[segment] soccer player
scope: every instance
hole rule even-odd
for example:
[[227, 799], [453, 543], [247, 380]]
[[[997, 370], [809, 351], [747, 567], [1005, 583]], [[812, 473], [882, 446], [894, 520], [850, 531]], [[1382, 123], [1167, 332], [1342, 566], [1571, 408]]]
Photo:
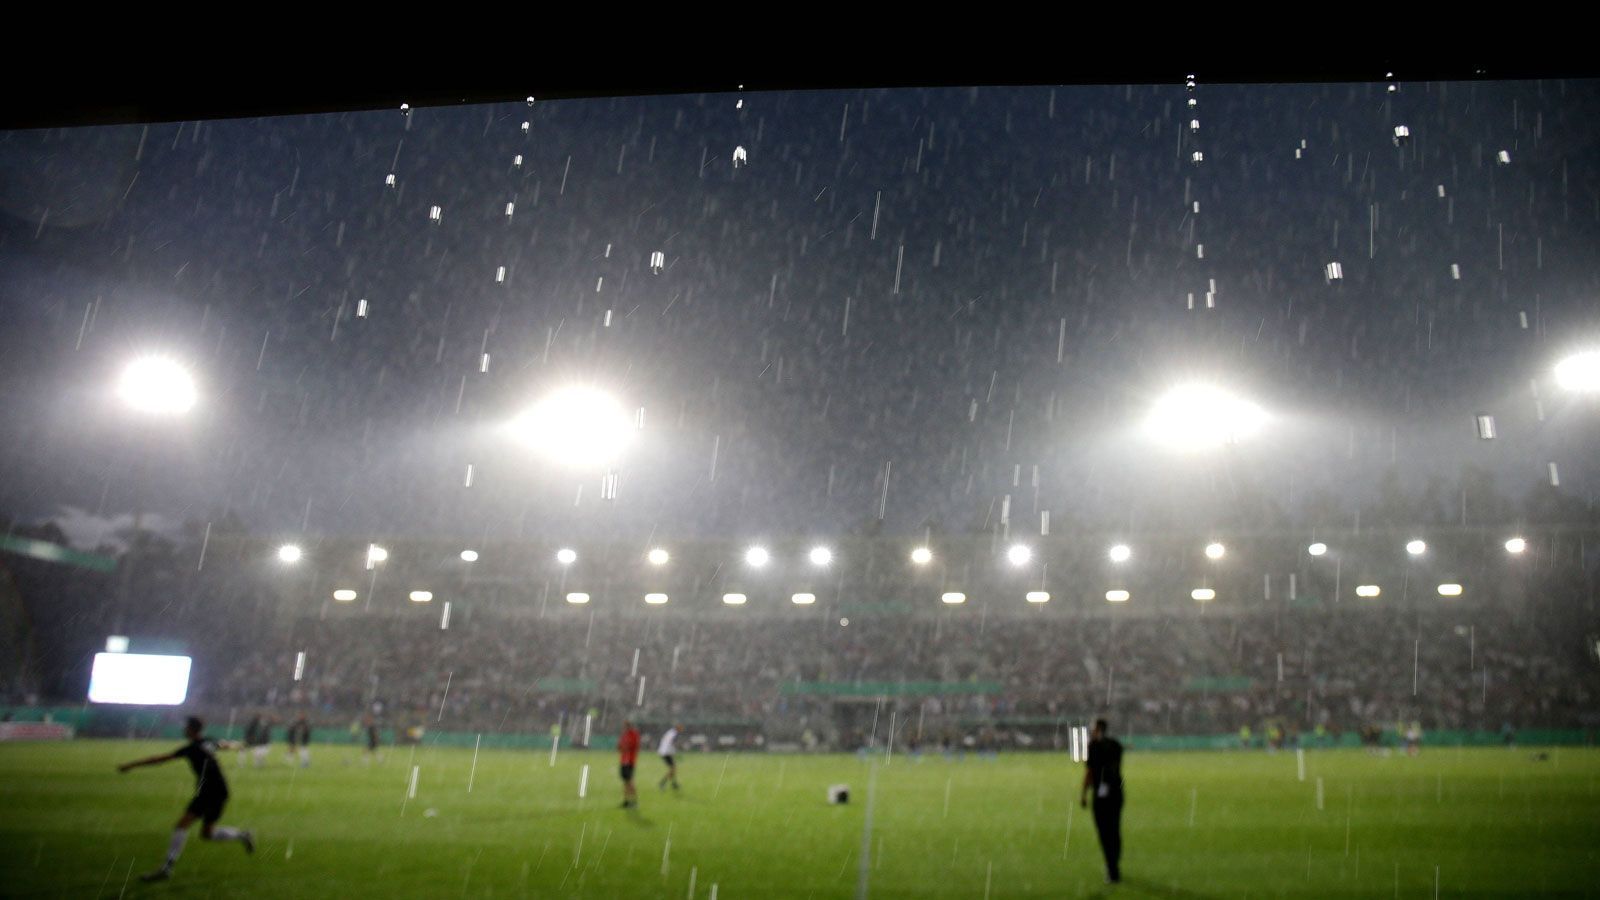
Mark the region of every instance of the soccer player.
[[1088, 793], [1094, 789], [1094, 820], [1107, 868], [1106, 883], [1120, 882], [1120, 818], [1124, 800], [1124, 790], [1121, 774], [1122, 744], [1108, 736], [1108, 726], [1105, 719], [1097, 719], [1091, 730], [1085, 775], [1080, 792], [1080, 805], [1089, 807]]
[[658, 788], [664, 790], [669, 781], [674, 791], [679, 790], [679, 785], [676, 779], [675, 754], [675, 745], [680, 733], [680, 726], [674, 724], [663, 734], [658, 747], [658, 753], [667, 767], [667, 772], [658, 784]]
[[379, 752], [380, 737], [376, 719], [369, 714], [364, 716], [363, 720], [367, 741], [366, 760], [370, 763], [375, 760], [381, 762], [382, 758]]
[[289, 750], [290, 764], [293, 765], [297, 754], [301, 767], [308, 767], [310, 760], [309, 742], [311, 735], [311, 730], [306, 715], [301, 712], [287, 730], [287, 738]]
[[251, 752], [254, 766], [260, 768], [264, 764], [270, 749], [270, 737], [271, 727], [260, 713], [254, 715], [246, 727], [244, 737], [244, 742]]
[[623, 809], [637, 808], [637, 796], [633, 781], [634, 771], [640, 743], [640, 734], [630, 720], [624, 720], [622, 733], [618, 741], [619, 759], [619, 771], [623, 786]]
[[169, 754], [157, 755], [118, 766], [122, 774], [138, 767], [154, 765], [181, 758], [190, 764], [196, 779], [196, 792], [176, 824], [171, 837], [165, 863], [159, 868], [140, 877], [147, 882], [167, 879], [186, 842], [190, 828], [197, 819], [202, 822], [202, 837], [209, 841], [236, 841], [242, 844], [247, 853], [254, 853], [254, 841], [251, 831], [217, 825], [229, 796], [228, 789], [214, 754], [216, 750], [240, 747], [237, 742], [214, 740], [203, 736], [203, 723], [198, 717], [188, 717], [184, 733], [188, 743]]
[[1413, 721], [1405, 733], [1405, 747], [1407, 755], [1413, 757], [1417, 756], [1419, 752], [1421, 737], [1421, 730], [1419, 722]]

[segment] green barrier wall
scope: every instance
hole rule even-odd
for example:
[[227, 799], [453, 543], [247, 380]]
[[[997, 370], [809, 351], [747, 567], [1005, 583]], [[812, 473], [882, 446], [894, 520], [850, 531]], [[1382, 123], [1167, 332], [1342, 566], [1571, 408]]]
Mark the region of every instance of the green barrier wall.
[[[94, 707], [23, 707], [0, 710], [11, 713], [13, 721], [28, 722], [54, 721], [72, 726], [82, 736], [124, 736], [145, 739], [181, 739], [181, 719], [172, 713], [146, 710], [111, 710]], [[550, 733], [483, 733], [427, 730], [421, 741], [422, 746], [547, 750], [552, 746]], [[1116, 735], [1129, 749], [1151, 751], [1241, 750], [1238, 735], [1134, 735]], [[1517, 746], [1593, 746], [1598, 736], [1593, 730], [1575, 729], [1527, 729], [1516, 732]], [[1504, 745], [1497, 731], [1439, 730], [1424, 733], [1424, 747], [1487, 747]], [[312, 745], [364, 744], [366, 735], [338, 727], [313, 728]], [[1308, 749], [1361, 747], [1358, 734], [1346, 733], [1337, 738], [1302, 735], [1302, 745]], [[758, 725], [750, 721], [689, 721], [683, 723], [690, 728], [742, 730]], [[209, 734], [237, 740], [242, 733], [245, 722], [236, 720], [230, 729], [225, 723], [210, 723]], [[589, 748], [611, 750], [616, 747], [617, 736], [594, 734]], [[1383, 731], [1382, 745], [1394, 747], [1404, 743], [1397, 731]], [[393, 745], [396, 737], [395, 728], [380, 729], [382, 744]], [[1263, 749], [1266, 743], [1259, 735], [1252, 737], [1250, 749]], [[274, 729], [274, 743], [283, 744], [283, 727], [281, 723]], [[1004, 727], [1020, 723], [1003, 719], [995, 724]], [[571, 738], [563, 737], [563, 747]]]

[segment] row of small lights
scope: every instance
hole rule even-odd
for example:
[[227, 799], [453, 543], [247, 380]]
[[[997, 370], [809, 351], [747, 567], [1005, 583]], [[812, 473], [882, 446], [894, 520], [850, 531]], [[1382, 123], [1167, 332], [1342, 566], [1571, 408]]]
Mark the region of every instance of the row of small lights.
[[[764, 547], [754, 546], [745, 551], [745, 561], [751, 568], [762, 568], [771, 561], [771, 554]], [[1022, 544], [1014, 544], [1006, 550], [1007, 561], [1016, 566], [1026, 565], [1032, 558], [1032, 549]], [[834, 558], [830, 549], [820, 546], [809, 550], [808, 559], [814, 566], [828, 566]], [[279, 547], [278, 558], [284, 563], [296, 563], [303, 557], [301, 547], [290, 544]], [[1121, 563], [1131, 559], [1132, 551], [1128, 545], [1118, 543], [1109, 549], [1108, 556], [1111, 561]], [[910, 555], [912, 564], [925, 565], [933, 560], [932, 550], [924, 546], [915, 548]], [[670, 562], [670, 553], [659, 547], [649, 551], [645, 557], [652, 565], [661, 566]], [[370, 544], [367, 554], [368, 567], [388, 559], [388, 551], [379, 546]], [[1520, 537], [1512, 537], [1503, 544], [1508, 553], [1521, 555], [1526, 549], [1527, 541]], [[1203, 549], [1208, 559], [1219, 560], [1226, 555], [1226, 547], [1219, 542], [1212, 542]], [[570, 548], [561, 548], [555, 556], [561, 565], [572, 565], [579, 556]], [[1414, 538], [1404, 547], [1411, 556], [1419, 556], [1427, 552], [1426, 542]], [[1318, 542], [1308, 545], [1308, 555], [1320, 557], [1329, 551], [1327, 543]], [[475, 562], [480, 558], [476, 550], [462, 550], [459, 557], [466, 562]]]
[[[1437, 593], [1444, 597], [1460, 597], [1464, 590], [1459, 583], [1443, 583], [1437, 586]], [[1216, 599], [1216, 590], [1209, 588], [1198, 588], [1191, 591], [1191, 598], [1201, 603]], [[1355, 590], [1356, 596], [1363, 598], [1379, 597], [1382, 589], [1377, 585], [1358, 585]], [[1132, 596], [1127, 590], [1116, 589], [1105, 592], [1106, 601], [1116, 603], [1127, 602]], [[946, 592], [940, 598], [945, 605], [959, 605], [966, 603], [967, 597], [963, 592]], [[722, 598], [724, 605], [741, 606], [747, 604], [748, 596], [742, 593], [726, 593]], [[1031, 604], [1043, 604], [1050, 601], [1051, 595], [1043, 590], [1026, 593], [1025, 600]], [[815, 593], [804, 592], [791, 595], [791, 602], [796, 605], [813, 605], [816, 601]], [[333, 600], [340, 602], [352, 602], [358, 598], [358, 593], [350, 589], [340, 589], [333, 592]], [[590, 602], [590, 594], [582, 592], [572, 592], [565, 595], [568, 604], [583, 605]], [[643, 598], [648, 605], [664, 605], [670, 601], [666, 593], [647, 593]], [[426, 603], [433, 599], [433, 592], [420, 590], [409, 593], [411, 602]]]

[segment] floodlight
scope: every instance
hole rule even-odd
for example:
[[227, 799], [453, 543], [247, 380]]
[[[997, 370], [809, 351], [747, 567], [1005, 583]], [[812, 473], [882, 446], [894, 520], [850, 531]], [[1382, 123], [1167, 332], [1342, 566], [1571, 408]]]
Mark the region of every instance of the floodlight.
[[423, 590], [411, 591], [408, 598], [413, 602], [422, 603], [430, 602], [433, 598], [432, 592]]
[[1506, 551], [1512, 554], [1522, 554], [1526, 549], [1527, 544], [1526, 540], [1520, 537], [1513, 537], [1505, 542], [1505, 547]]
[[941, 602], [950, 605], [958, 605], [966, 602], [966, 594], [959, 592], [947, 592], [941, 595]]
[[1170, 449], [1188, 452], [1210, 449], [1239, 442], [1257, 434], [1266, 421], [1266, 414], [1257, 404], [1212, 385], [1192, 384], [1172, 388], [1156, 402], [1146, 420], [1145, 427], [1150, 437]]
[[1016, 544], [1008, 548], [1006, 555], [1009, 562], [1014, 566], [1022, 566], [1027, 564], [1031, 559], [1032, 554], [1030, 548], [1021, 544]]
[[1356, 589], [1356, 594], [1358, 597], [1369, 598], [1378, 597], [1381, 593], [1380, 587], [1376, 585], [1359, 585]]
[[742, 593], [725, 593], [722, 599], [723, 603], [727, 605], [744, 605], [747, 601], [747, 596]]
[[1201, 602], [1214, 600], [1216, 595], [1214, 590], [1209, 588], [1198, 588], [1191, 591], [1191, 598]]
[[188, 412], [197, 402], [197, 391], [192, 376], [181, 364], [166, 356], [153, 355], [136, 358], [125, 367], [117, 384], [116, 393], [125, 404], [138, 412], [156, 415], [178, 415]]
[[469, 549], [461, 551], [460, 555], [460, 559], [466, 562], [474, 562], [479, 559], [479, 555], [477, 551]]
[[377, 545], [373, 544], [369, 546], [367, 553], [367, 559], [369, 567], [373, 564], [386, 561], [389, 555], [386, 549]]
[[1563, 359], [1555, 366], [1554, 373], [1557, 384], [1565, 390], [1586, 393], [1600, 392], [1600, 350], [1590, 350], [1571, 355]]
[[763, 547], [756, 546], [748, 549], [745, 555], [745, 560], [748, 565], [754, 568], [760, 568], [765, 566], [770, 560], [770, 553]]
[[347, 602], [354, 601], [358, 595], [355, 590], [347, 589], [338, 589], [333, 592], [333, 600], [341, 602]]
[[1223, 544], [1218, 542], [1214, 542], [1207, 545], [1204, 550], [1205, 554], [1209, 559], [1216, 560], [1221, 559], [1225, 554], [1226, 550]]
[[1455, 583], [1443, 583], [1438, 586], [1437, 591], [1440, 596], [1447, 597], [1457, 597], [1461, 595], [1463, 591], [1462, 585]]
[[556, 555], [557, 561], [563, 565], [569, 565], [575, 562], [577, 558], [576, 552], [569, 548], [561, 548]]
[[280, 547], [277, 552], [277, 556], [280, 561], [291, 564], [299, 561], [302, 557], [302, 551], [299, 546], [291, 544], [287, 544]]
[[666, 604], [669, 599], [668, 595], [664, 593], [647, 593], [644, 598], [646, 603], [652, 605], [659, 605]]
[[792, 595], [791, 600], [794, 605], [810, 605], [815, 603], [816, 599], [815, 594], [806, 592], [802, 593], [796, 593]]
[[1120, 563], [1127, 561], [1131, 558], [1131, 548], [1124, 544], [1118, 544], [1110, 548], [1109, 553], [1109, 557], [1113, 562]]
[[576, 386], [558, 390], [548, 395], [511, 423], [510, 428], [514, 435], [551, 461], [571, 468], [592, 468], [609, 466], [620, 456], [635, 431], [631, 417], [619, 402], [608, 393], [591, 387]]
[[1043, 591], [1033, 591], [1027, 593], [1025, 596], [1026, 601], [1030, 603], [1039, 604], [1047, 603], [1050, 599], [1050, 593]]
[[669, 561], [670, 557], [669, 552], [662, 548], [655, 548], [650, 550], [647, 556], [648, 561], [653, 565], [659, 566], [664, 565]]
[[819, 546], [812, 549], [809, 553], [810, 562], [814, 565], [819, 566], [826, 566], [832, 561], [832, 553], [828, 548]]
[[1321, 542], [1311, 543], [1307, 549], [1308, 553], [1313, 556], [1322, 556], [1326, 554], [1328, 550], [1327, 544]]
[[1126, 602], [1130, 597], [1129, 591], [1124, 590], [1111, 590], [1106, 592], [1105, 599], [1109, 602], [1117, 602], [1115, 603]]
[[1419, 556], [1426, 552], [1427, 548], [1425, 542], [1419, 539], [1414, 539], [1406, 544], [1406, 549], [1407, 553], [1413, 556]]
[[587, 604], [590, 599], [590, 594], [582, 592], [574, 592], [566, 594], [566, 601], [570, 604], [578, 605]]
[[910, 558], [913, 563], [919, 565], [925, 565], [932, 561], [933, 555], [930, 549], [926, 547], [917, 547], [912, 552]]

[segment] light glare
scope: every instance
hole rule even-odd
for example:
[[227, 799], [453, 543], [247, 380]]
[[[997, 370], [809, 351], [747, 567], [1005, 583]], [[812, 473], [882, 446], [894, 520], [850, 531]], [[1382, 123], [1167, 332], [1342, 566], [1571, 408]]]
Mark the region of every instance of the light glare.
[[1030, 548], [1024, 545], [1018, 544], [1010, 547], [1007, 551], [1007, 558], [1010, 563], [1015, 566], [1019, 566], [1026, 565], [1031, 559], [1032, 554]]
[[1214, 542], [1207, 545], [1205, 549], [1205, 555], [1210, 559], [1214, 560], [1221, 559], [1225, 554], [1226, 550], [1223, 544], [1218, 542]]
[[812, 593], [794, 593], [791, 598], [792, 603], [796, 605], [810, 605], [815, 603], [817, 597]]
[[1328, 549], [1327, 545], [1321, 542], [1317, 542], [1309, 545], [1307, 552], [1313, 556], [1322, 556], [1326, 554]]
[[117, 394], [123, 402], [136, 411], [157, 415], [176, 415], [188, 412], [197, 402], [197, 391], [192, 377], [182, 365], [167, 356], [145, 356], [134, 360], [123, 370], [117, 386]]
[[1120, 563], [1127, 561], [1131, 558], [1131, 548], [1124, 544], [1118, 544], [1109, 549], [1109, 557], [1113, 562]]
[[1600, 392], [1600, 350], [1593, 350], [1573, 354], [1560, 361], [1553, 370], [1557, 384], [1563, 389], [1576, 392], [1591, 393]]
[[930, 549], [926, 547], [916, 547], [911, 554], [911, 560], [914, 564], [921, 565], [925, 565], [932, 561], [933, 555]]
[[1359, 585], [1356, 589], [1356, 593], [1358, 597], [1370, 598], [1380, 596], [1381, 590], [1379, 586], [1375, 585]]
[[755, 568], [760, 568], [765, 566], [770, 560], [770, 554], [765, 548], [757, 546], [749, 548], [745, 555], [745, 560], [748, 565]]
[[566, 594], [566, 600], [569, 604], [580, 605], [587, 604], [590, 599], [590, 594], [581, 592], [574, 592]]
[[1415, 539], [1407, 543], [1406, 548], [1409, 555], [1416, 556], [1420, 555], [1426, 552], [1426, 546], [1425, 542], [1419, 539]]
[[354, 601], [358, 595], [355, 590], [347, 589], [338, 589], [333, 592], [333, 600], [341, 602], [347, 602]]
[[1527, 542], [1522, 537], [1515, 537], [1506, 541], [1505, 546], [1506, 551], [1513, 554], [1521, 554], [1526, 550]]
[[1192, 599], [1203, 602], [1214, 600], [1216, 595], [1214, 589], [1206, 588], [1198, 588], [1191, 591], [1191, 595]]
[[819, 566], [826, 566], [832, 561], [832, 553], [828, 548], [819, 546], [812, 549], [809, 553], [810, 562], [814, 565]]
[[1437, 591], [1440, 596], [1449, 597], [1457, 597], [1461, 595], [1463, 591], [1462, 585], [1455, 583], [1443, 583], [1438, 586]]
[[662, 548], [655, 548], [650, 550], [647, 556], [648, 561], [653, 565], [659, 566], [664, 565], [669, 561], [670, 557], [669, 552]]
[[577, 558], [576, 552], [569, 548], [561, 548], [556, 555], [557, 561], [563, 565], [569, 565], [575, 562]]
[[1026, 593], [1025, 598], [1028, 603], [1040, 604], [1049, 602], [1050, 598], [1050, 593], [1043, 591], [1034, 591]]
[[631, 418], [619, 402], [608, 393], [592, 387], [578, 386], [555, 390], [510, 424], [511, 430], [516, 437], [553, 462], [572, 468], [592, 468], [609, 466], [620, 456], [635, 430]]
[[646, 603], [652, 605], [659, 605], [666, 604], [669, 599], [668, 595], [664, 593], [647, 593], [644, 598]]
[[1124, 590], [1111, 590], [1106, 592], [1105, 599], [1109, 602], [1119, 603], [1128, 601], [1130, 597], [1129, 591]]
[[408, 598], [413, 602], [422, 603], [430, 602], [433, 598], [432, 592], [423, 590], [411, 591]]
[[949, 605], [958, 605], [966, 602], [966, 594], [959, 592], [946, 592], [941, 597], [942, 602]]
[[1190, 384], [1172, 388], [1156, 402], [1146, 420], [1146, 430], [1150, 437], [1170, 449], [1183, 452], [1194, 452], [1233, 444], [1257, 435], [1266, 420], [1266, 414], [1258, 405], [1217, 387], [1205, 384]]
[[725, 593], [722, 599], [723, 603], [727, 605], [744, 605], [747, 601], [747, 596], [742, 593]]
[[461, 551], [460, 556], [461, 560], [468, 562], [476, 562], [479, 558], [479, 554], [473, 550], [468, 549]]
[[300, 547], [291, 544], [287, 544], [280, 547], [277, 552], [277, 556], [280, 561], [291, 564], [299, 561], [302, 557], [302, 551]]

